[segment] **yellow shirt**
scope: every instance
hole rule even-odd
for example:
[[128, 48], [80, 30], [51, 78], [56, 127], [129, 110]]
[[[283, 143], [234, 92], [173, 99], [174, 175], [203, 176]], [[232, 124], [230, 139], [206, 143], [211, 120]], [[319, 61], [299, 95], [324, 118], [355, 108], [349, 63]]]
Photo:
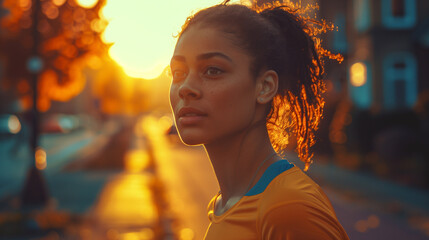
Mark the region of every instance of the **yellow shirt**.
[[345, 240], [349, 239], [346, 233], [337, 218], [329, 200], [320, 187], [298, 168], [284, 160], [272, 164], [253, 188], [233, 206], [220, 216], [214, 215], [215, 203], [219, 193], [212, 199], [208, 207], [208, 215], [211, 222], [205, 236], [206, 240], [271, 239], [310, 240], [314, 239], [321, 240], [328, 240], [338, 239]]

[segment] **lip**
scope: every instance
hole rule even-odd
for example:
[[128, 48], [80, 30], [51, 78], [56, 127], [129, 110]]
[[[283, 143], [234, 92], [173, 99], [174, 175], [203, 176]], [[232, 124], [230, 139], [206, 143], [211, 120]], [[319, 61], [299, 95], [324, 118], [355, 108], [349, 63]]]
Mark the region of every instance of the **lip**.
[[[195, 124], [199, 122], [204, 119], [207, 115], [207, 114], [200, 110], [192, 107], [182, 107], [178, 112], [177, 117], [180, 124], [190, 125], [191, 124]], [[191, 114], [193, 115], [188, 115]]]

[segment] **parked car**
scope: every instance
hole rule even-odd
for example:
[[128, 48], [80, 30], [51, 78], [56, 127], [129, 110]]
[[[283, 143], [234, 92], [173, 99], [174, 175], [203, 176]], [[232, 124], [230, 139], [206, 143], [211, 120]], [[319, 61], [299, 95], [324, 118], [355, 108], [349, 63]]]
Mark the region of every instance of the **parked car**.
[[41, 133], [67, 133], [75, 130], [81, 127], [81, 122], [80, 118], [76, 115], [56, 114], [51, 114], [49, 115], [44, 115], [41, 119], [41, 123], [40, 127]]

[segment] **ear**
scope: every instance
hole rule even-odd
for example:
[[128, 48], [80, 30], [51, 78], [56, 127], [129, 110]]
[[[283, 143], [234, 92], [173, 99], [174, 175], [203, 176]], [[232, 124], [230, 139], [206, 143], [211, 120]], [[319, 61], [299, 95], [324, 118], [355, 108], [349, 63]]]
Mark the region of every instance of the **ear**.
[[278, 86], [278, 77], [277, 73], [273, 70], [269, 70], [260, 75], [260, 76], [257, 80], [257, 85], [258, 83], [256, 98], [257, 102], [261, 104], [265, 104], [271, 101], [276, 94], [277, 94]]

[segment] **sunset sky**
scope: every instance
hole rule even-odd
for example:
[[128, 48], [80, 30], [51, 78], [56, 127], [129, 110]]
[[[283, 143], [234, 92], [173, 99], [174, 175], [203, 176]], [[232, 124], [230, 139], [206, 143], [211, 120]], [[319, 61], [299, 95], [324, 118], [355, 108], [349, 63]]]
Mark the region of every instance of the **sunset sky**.
[[[169, 63], [174, 47], [176, 40], [173, 36], [177, 34], [188, 16], [197, 10], [211, 6], [223, 2], [220, 0], [187, 0], [179, 1], [175, 0], [153, 1], [129, 0], [108, 0], [105, 7], [102, 9], [101, 14], [109, 23], [103, 35], [103, 41], [107, 43], [114, 43], [110, 49], [109, 54], [118, 64], [122, 66], [126, 74], [132, 77], [148, 79], [153, 79], [160, 75], [165, 68]], [[90, 2], [95, 0], [79, 0], [81, 1]]]

